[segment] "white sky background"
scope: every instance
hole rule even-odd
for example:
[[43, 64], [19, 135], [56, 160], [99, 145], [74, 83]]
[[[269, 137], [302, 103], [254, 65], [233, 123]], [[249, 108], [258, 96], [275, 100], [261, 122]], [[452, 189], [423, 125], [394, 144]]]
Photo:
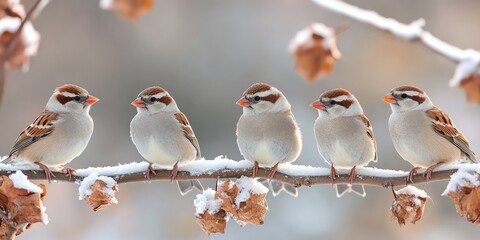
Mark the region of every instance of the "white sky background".
[[[142, 160], [129, 138], [129, 122], [136, 112], [130, 103], [144, 87], [159, 85], [166, 88], [189, 119], [199, 140], [203, 155], [209, 160], [223, 153], [233, 159], [242, 159], [235, 142], [235, 125], [242, 110], [234, 103], [251, 83], [263, 81], [273, 84], [288, 97], [302, 132], [304, 143], [303, 151], [297, 163], [325, 167], [314, 143], [313, 124], [317, 113], [307, 105], [322, 92], [330, 88], [341, 87], [351, 90], [359, 100], [372, 123], [378, 142], [379, 162], [369, 166], [409, 171], [410, 165], [399, 157], [390, 141], [387, 125], [390, 108], [379, 99], [392, 88], [399, 85], [414, 84], [424, 89], [436, 105], [446, 111], [468, 138], [475, 152], [480, 152], [480, 137], [478, 133], [479, 107], [466, 102], [463, 90], [448, 87], [448, 81], [453, 75], [455, 65], [418, 44], [409, 43], [369, 26], [329, 12], [308, 1], [289, 0], [239, 1], [230, 0], [174, 1], [156, 0], [153, 11], [135, 23], [123, 20], [113, 13], [101, 10], [95, 1], [70, 1], [52, 1], [35, 23], [35, 28], [41, 33], [41, 43], [37, 57], [32, 59], [29, 73], [16, 72], [9, 75], [0, 115], [3, 136], [0, 140], [0, 151], [7, 153], [18, 135], [40, 112], [55, 87], [68, 82], [83, 86], [102, 100], [90, 111], [95, 122], [95, 131], [85, 153], [70, 165], [75, 168], [110, 165]], [[320, 237], [344, 239], [373, 239], [379, 236], [391, 239], [434, 239], [469, 238], [478, 233], [478, 228], [457, 216], [450, 200], [440, 195], [446, 186], [445, 182], [417, 186], [427, 192], [435, 203], [428, 202], [423, 219], [413, 226], [400, 227], [387, 219], [392, 196], [390, 190], [368, 187], [366, 199], [350, 194], [338, 200], [331, 186], [320, 186], [300, 189], [300, 196], [295, 199], [285, 195], [268, 198], [269, 208], [264, 225], [260, 227], [247, 226], [242, 229], [232, 222], [228, 224], [226, 235], [213, 236], [216, 239], [316, 239]], [[49, 184], [45, 205], [51, 222], [47, 226], [35, 225], [19, 238], [28, 239], [162, 239], [207, 239], [194, 220], [193, 194], [181, 198], [175, 185], [167, 182], [123, 184], [117, 194], [118, 204], [96, 213], [85, 203], [78, 200], [78, 186], [64, 183]], [[362, 1], [354, 3], [406, 23], [424, 17], [427, 23], [425, 28], [443, 40], [463, 48], [480, 49], [480, 33], [478, 29], [480, 3], [475, 0], [455, 2], [446, 0]], [[315, 20], [332, 26], [348, 23], [349, 29], [341, 34], [338, 46], [344, 57], [336, 64], [333, 74], [313, 85], [307, 85], [294, 71], [294, 62], [287, 50], [288, 44], [295, 33]], [[213, 187], [213, 181], [206, 181], [203, 185]]]

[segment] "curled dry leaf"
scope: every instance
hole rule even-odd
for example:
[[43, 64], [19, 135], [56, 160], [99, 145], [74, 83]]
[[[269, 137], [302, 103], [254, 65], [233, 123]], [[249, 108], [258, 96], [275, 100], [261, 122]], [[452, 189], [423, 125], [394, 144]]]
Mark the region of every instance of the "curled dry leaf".
[[245, 177], [241, 177], [235, 181], [228, 180], [224, 182], [219, 182], [217, 186], [217, 191], [210, 189], [205, 190], [202, 194], [198, 194], [195, 200], [197, 222], [208, 235], [212, 233], [224, 233], [226, 223], [231, 217], [239, 224], [243, 226], [248, 223], [256, 225], [260, 225], [264, 223], [264, 217], [268, 209], [266, 199], [268, 189], [261, 184], [257, 180]]
[[118, 204], [117, 200], [115, 197], [115, 193], [119, 190], [117, 183], [113, 178], [104, 176], [98, 176], [98, 173], [94, 172], [82, 180], [79, 189], [79, 199], [84, 200], [92, 207], [95, 212], [106, 207], [112, 204]]
[[84, 200], [92, 207], [94, 211], [97, 211], [105, 208], [111, 204], [116, 204], [118, 203], [114, 195], [114, 193], [118, 191], [118, 187], [116, 184], [112, 186], [107, 186], [107, 183], [99, 179], [97, 179], [91, 187], [90, 189], [92, 194], [84, 196]]
[[25, 175], [24, 175], [19, 171], [16, 173], [11, 175], [10, 178], [6, 176], [2, 176], [2, 179], [0, 183], [0, 211], [4, 212], [8, 219], [1, 219], [0, 224], [0, 236], [2, 240], [8, 230], [14, 229], [17, 236], [22, 233], [24, 229], [29, 228], [31, 224], [39, 222], [48, 223], [48, 218], [45, 212], [45, 208], [42, 201], [46, 194], [46, 188], [42, 183], [38, 186], [28, 181]]
[[196, 220], [197, 222], [201, 227], [204, 232], [208, 235], [212, 234], [213, 233], [224, 233], [225, 231], [227, 220], [226, 212], [223, 210], [219, 210], [219, 211], [213, 214], [212, 214], [207, 211], [204, 213], [198, 216], [196, 216]]
[[152, 0], [100, 0], [100, 7], [105, 10], [109, 10], [112, 9], [116, 11], [123, 17], [132, 20], [138, 19], [147, 13], [152, 9], [154, 1]]
[[[40, 35], [33, 27], [30, 21], [26, 22], [10, 56], [6, 61], [7, 66], [11, 69], [15, 69], [20, 68], [25, 71], [28, 70], [30, 57], [34, 56], [37, 52], [40, 39]], [[7, 47], [13, 39], [14, 34], [17, 30], [20, 25], [22, 20], [16, 17], [10, 17], [6, 17], [0, 18], [0, 59], [4, 59], [7, 52]]]
[[480, 224], [480, 170], [473, 170], [464, 168], [460, 168], [454, 175], [452, 175], [448, 185], [445, 191], [442, 195], [447, 195], [452, 201], [455, 205], [457, 214], [465, 218], [470, 222], [476, 224]]
[[319, 23], [314, 23], [306, 28], [298, 32], [290, 43], [289, 50], [296, 60], [296, 71], [305, 79], [309, 82], [314, 82], [323, 76], [330, 74], [333, 70], [335, 60], [341, 58], [341, 54], [337, 47], [336, 43], [337, 39], [335, 30]]
[[25, 11], [24, 7], [20, 2], [20, 0], [0, 0], [0, 18], [2, 18], [6, 16], [14, 17], [22, 19], [25, 17]]
[[390, 210], [392, 219], [395, 219], [401, 225], [405, 225], [406, 222], [414, 224], [423, 217], [424, 210], [428, 196], [424, 191], [412, 186], [408, 186], [395, 192], [395, 198], [391, 206]]
[[463, 88], [467, 95], [467, 100], [470, 102], [474, 102], [478, 104], [480, 104], [480, 73], [478, 74], [473, 74], [468, 77], [460, 82], [460, 86]]

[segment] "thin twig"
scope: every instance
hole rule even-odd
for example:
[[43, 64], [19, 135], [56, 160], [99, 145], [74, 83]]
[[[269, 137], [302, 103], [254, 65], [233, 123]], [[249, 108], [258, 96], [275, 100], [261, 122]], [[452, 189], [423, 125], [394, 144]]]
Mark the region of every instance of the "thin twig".
[[37, 0], [27, 13], [25, 17], [21, 22], [18, 28], [12, 36], [11, 40], [6, 44], [5, 49], [5, 54], [3, 58], [0, 62], [0, 103], [2, 102], [3, 96], [6, 79], [7, 64], [9, 61], [15, 49], [18, 44], [18, 39], [19, 39], [26, 22], [29, 21], [36, 9], [40, 4], [42, 0]]
[[[371, 173], [367, 175], [358, 174], [354, 183], [359, 184], [381, 187], [389, 187], [406, 185], [407, 172], [401, 173], [394, 176], [385, 176], [382, 169], [368, 169]], [[231, 178], [239, 178], [242, 176], [252, 177], [252, 168], [245, 168], [243, 169], [224, 169], [212, 171], [207, 171], [199, 174], [195, 173], [193, 174], [188, 171], [178, 170], [177, 180], [206, 179]], [[312, 176], [293, 176], [278, 171], [272, 179], [278, 181], [290, 184], [296, 187], [316, 185], [331, 185], [331, 179], [328, 174]], [[118, 183], [141, 182], [146, 182], [144, 170], [127, 174], [98, 174], [114, 178]], [[450, 179], [450, 176], [458, 170], [457, 165], [450, 169], [437, 171], [432, 173], [432, 177], [429, 182], [441, 181]], [[67, 174], [60, 172], [53, 172], [56, 177], [51, 180], [66, 182], [78, 182], [83, 180], [87, 176], [76, 176], [72, 178]], [[159, 170], [156, 169], [156, 175], [150, 175], [150, 181], [161, 180], [170, 181], [170, 176], [171, 170], [167, 170], [163, 169]], [[32, 180], [46, 180], [45, 172], [38, 170], [23, 170], [22, 172]], [[335, 184], [346, 184], [350, 183], [350, 177], [348, 173], [342, 173], [335, 180]], [[267, 178], [270, 172], [270, 168], [260, 168], [256, 177], [263, 178]], [[414, 184], [426, 183], [427, 181], [421, 173], [413, 175]], [[0, 175], [7, 175], [12, 173], [12, 171], [0, 171]], [[90, 170], [90, 172], [95, 172], [95, 170]], [[357, 173], [362, 171], [360, 168]]]
[[18, 230], [17, 225], [16, 223], [12, 221], [4, 211], [0, 210], [0, 218], [4, 225], [5, 223], [6, 225], [6, 230], [4, 234], [4, 238], [3, 239], [7, 240], [11, 240], [15, 239], [16, 234]]

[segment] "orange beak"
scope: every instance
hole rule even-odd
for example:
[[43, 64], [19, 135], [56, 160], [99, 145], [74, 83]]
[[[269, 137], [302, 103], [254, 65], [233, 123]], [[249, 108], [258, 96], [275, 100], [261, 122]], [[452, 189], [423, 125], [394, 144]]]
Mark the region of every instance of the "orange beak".
[[145, 102], [139, 99], [134, 100], [131, 104], [132, 105], [135, 107], [140, 108], [144, 108], [146, 106]]
[[320, 110], [325, 110], [325, 105], [321, 102], [317, 100], [315, 101], [314, 101], [309, 105], [313, 108]]
[[246, 107], [250, 106], [250, 102], [246, 99], [245, 98], [241, 98], [235, 103], [238, 105], [242, 107]]
[[89, 96], [85, 101], [85, 105], [89, 106], [94, 104], [98, 102], [100, 100], [97, 97], [93, 96]]
[[391, 95], [386, 95], [382, 97], [382, 100], [386, 102], [387, 103], [394, 104], [392, 103], [397, 103], [397, 102], [396, 98]]

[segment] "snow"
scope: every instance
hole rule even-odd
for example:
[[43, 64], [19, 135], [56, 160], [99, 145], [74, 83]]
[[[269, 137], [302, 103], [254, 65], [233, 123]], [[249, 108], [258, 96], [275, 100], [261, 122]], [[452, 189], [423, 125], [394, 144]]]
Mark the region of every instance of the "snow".
[[[318, 167], [307, 166], [299, 165], [293, 165], [289, 163], [279, 165], [277, 172], [283, 173], [292, 176], [328, 176], [330, 173], [330, 168]], [[398, 177], [405, 176], [409, 172], [395, 170], [381, 169], [369, 167], [358, 167], [356, 170], [357, 174], [366, 176], [377, 177]], [[338, 168], [337, 171], [340, 174], [348, 174], [350, 171], [350, 169], [346, 169]]]
[[24, 189], [28, 191], [28, 192], [41, 194], [43, 193], [43, 189], [29, 181], [26, 175], [24, 175], [21, 171], [17, 170], [14, 174], [9, 175], [9, 177], [13, 183], [13, 186], [18, 189]]
[[76, 172], [78, 176], [88, 176], [92, 174], [93, 173], [97, 173], [98, 175], [117, 176], [125, 175], [134, 173], [139, 172], [144, 172], [147, 168], [149, 164], [148, 162], [131, 162], [133, 163], [123, 164], [118, 164], [117, 166], [97, 167], [91, 167], [84, 169], [77, 169]]
[[418, 37], [421, 33], [423, 31], [422, 28], [425, 24], [425, 21], [423, 19], [419, 19], [413, 22], [408, 25], [401, 23], [394, 19], [384, 17], [373, 11], [369, 10], [365, 10], [338, 0], [311, 0], [318, 5], [335, 12], [345, 15], [356, 20], [370, 24], [383, 30], [389, 31], [393, 34], [401, 38], [408, 40], [412, 40]]
[[302, 30], [296, 33], [295, 37], [294, 37], [289, 46], [289, 51], [291, 54], [295, 53], [300, 46], [307, 48], [314, 46], [314, 42], [312, 39], [312, 34], [314, 33], [317, 35], [322, 36], [324, 40], [323, 47], [326, 51], [330, 49], [334, 58], [340, 58], [341, 54], [338, 50], [336, 44], [336, 35], [335, 30], [324, 25], [320, 23], [313, 23], [313, 24]]
[[46, 209], [47, 209], [44, 205], [43, 207], [43, 202], [40, 203], [41, 213], [41, 217], [42, 223], [47, 224], [49, 223], [49, 218], [47, 214], [46, 213]]
[[222, 204], [222, 200], [218, 199], [215, 200], [215, 195], [216, 191], [210, 188], [207, 189], [202, 192], [204, 193], [197, 194], [196, 198], [194, 201], [194, 205], [196, 208], [195, 216], [198, 216], [205, 213], [208, 209], [208, 213], [213, 214], [217, 213], [220, 208]]
[[206, 160], [204, 159], [188, 162], [179, 166], [179, 170], [184, 171], [188, 171], [192, 175], [211, 174], [216, 171], [227, 169], [231, 171], [248, 169], [253, 167], [253, 163], [249, 161], [245, 160], [237, 161], [229, 159], [222, 155], [217, 157], [213, 160]]
[[480, 164], [462, 164], [466, 166], [461, 166], [456, 173], [452, 175], [448, 184], [445, 190], [441, 195], [448, 195], [448, 193], [457, 191], [463, 187], [467, 187], [471, 188], [480, 186], [479, 173], [480, 175]]
[[238, 188], [238, 194], [235, 200], [235, 203], [237, 207], [239, 207], [241, 202], [245, 202], [249, 199], [251, 194], [257, 195], [264, 194], [268, 193], [269, 189], [255, 179], [243, 176], [235, 181]]
[[100, 0], [99, 5], [101, 9], [106, 10], [111, 9], [113, 6], [113, 0]]
[[449, 81], [449, 85], [453, 87], [459, 85], [461, 81], [473, 74], [480, 74], [480, 52], [472, 49], [467, 49], [463, 50], [455, 46], [449, 44], [439, 39], [423, 29], [425, 23], [425, 19], [419, 19], [407, 25], [399, 22], [394, 19], [384, 17], [373, 11], [360, 8], [338, 0], [311, 0], [316, 4], [329, 10], [349, 17], [355, 20], [370, 24], [380, 29], [388, 31], [400, 38], [407, 40], [412, 40], [419, 39], [428, 47], [434, 51], [458, 63], [454, 75]]
[[113, 178], [104, 176], [99, 176], [98, 172], [93, 172], [85, 178], [83, 180], [80, 185], [79, 190], [79, 200], [83, 200], [86, 196], [90, 196], [92, 193], [91, 187], [95, 182], [96, 180], [100, 180], [104, 182], [106, 185], [101, 191], [106, 194], [112, 197], [112, 202], [117, 204], [117, 200], [114, 196], [115, 191], [113, 189], [114, 186], [118, 184], [116, 182]]
[[395, 190], [396, 194], [402, 194], [411, 195], [415, 196], [414, 203], [419, 206], [421, 205], [421, 201], [417, 198], [429, 198], [429, 197], [426, 192], [411, 185], [410, 185], [396, 191]]

